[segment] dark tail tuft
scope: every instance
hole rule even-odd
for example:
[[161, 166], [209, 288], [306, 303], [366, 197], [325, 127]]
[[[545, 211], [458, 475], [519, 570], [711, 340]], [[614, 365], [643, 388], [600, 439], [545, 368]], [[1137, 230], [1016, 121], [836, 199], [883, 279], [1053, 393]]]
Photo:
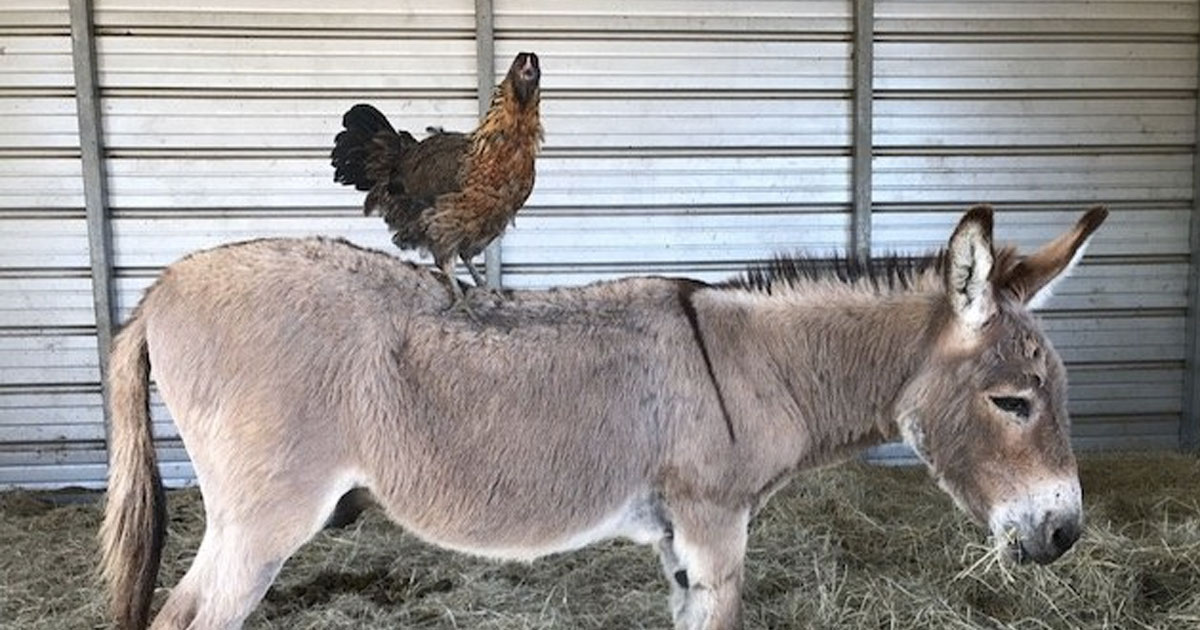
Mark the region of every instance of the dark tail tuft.
[[383, 151], [397, 151], [410, 144], [415, 144], [415, 139], [406, 132], [397, 133], [383, 114], [372, 106], [365, 104], [356, 104], [343, 117], [344, 130], [337, 134], [331, 156], [331, 162], [335, 169], [334, 181], [347, 185], [353, 185], [357, 190], [368, 191], [375, 182], [370, 164], [377, 159], [376, 153]]

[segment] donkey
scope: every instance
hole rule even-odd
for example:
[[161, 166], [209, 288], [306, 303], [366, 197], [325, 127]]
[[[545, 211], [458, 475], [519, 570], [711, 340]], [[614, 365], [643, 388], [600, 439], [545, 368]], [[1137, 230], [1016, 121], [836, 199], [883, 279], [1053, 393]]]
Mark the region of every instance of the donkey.
[[147, 410], [150, 368], [192, 460], [204, 501], [207, 527], [195, 559], [154, 620], [154, 629], [237, 629], [263, 596], [286, 559], [323, 526], [344, 494], [365, 487], [393, 520], [432, 544], [490, 558], [528, 560], [617, 536], [656, 546], [668, 582], [675, 629], [737, 629], [748, 523], [753, 513], [797, 471], [841, 461], [872, 445], [902, 437], [964, 512], [989, 527], [1002, 551], [1019, 561], [1051, 562], [1070, 548], [1081, 532], [1081, 491], [1070, 443], [1064, 366], [1028, 310], [1075, 261], [1108, 212], [1094, 207], [1070, 230], [1027, 258], [992, 244], [992, 209], [982, 205], [966, 212], [942, 252], [928, 260], [845, 261], [832, 265], [782, 258], [720, 285], [657, 277], [624, 279], [571, 289], [514, 292], [505, 299], [474, 293], [476, 321], [447, 312], [447, 295], [435, 274], [384, 254], [326, 238], [257, 240], [195, 253], [166, 268], [114, 342], [111, 360], [112, 459], [102, 543], [113, 617], [120, 629], [146, 626], [163, 542], [165, 511]]

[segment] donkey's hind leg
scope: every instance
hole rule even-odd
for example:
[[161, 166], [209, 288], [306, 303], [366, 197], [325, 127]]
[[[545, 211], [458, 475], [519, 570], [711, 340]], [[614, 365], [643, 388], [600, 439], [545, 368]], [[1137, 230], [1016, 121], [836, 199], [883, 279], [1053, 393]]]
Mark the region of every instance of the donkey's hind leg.
[[290, 542], [283, 536], [273, 536], [274, 540], [266, 541], [260, 536], [240, 537], [236, 528], [216, 528], [206, 532], [204, 545], [186, 574], [174, 591], [153, 626], [153, 630], [237, 630], [262, 598], [285, 560], [306, 537], [292, 536]]
[[244, 500], [234, 506], [206, 504], [206, 531], [196, 558], [153, 624], [152, 630], [237, 630], [263, 597], [285, 561], [305, 542], [321, 529], [337, 500], [348, 488], [330, 488], [327, 494], [301, 490], [302, 485], [259, 492], [260, 501]]

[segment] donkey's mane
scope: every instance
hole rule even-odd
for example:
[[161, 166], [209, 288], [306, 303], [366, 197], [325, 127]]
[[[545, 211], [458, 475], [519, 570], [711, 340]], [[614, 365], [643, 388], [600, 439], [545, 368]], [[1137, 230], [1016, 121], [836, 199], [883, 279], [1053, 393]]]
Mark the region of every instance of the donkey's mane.
[[768, 261], [750, 267], [742, 273], [718, 286], [722, 288], [739, 289], [772, 293], [780, 289], [796, 289], [819, 283], [833, 283], [862, 288], [878, 292], [911, 289], [921, 279], [934, 272], [939, 278], [945, 263], [945, 251], [941, 250], [922, 256], [891, 254], [879, 256], [837, 255], [830, 258], [817, 258], [800, 254], [776, 256]]

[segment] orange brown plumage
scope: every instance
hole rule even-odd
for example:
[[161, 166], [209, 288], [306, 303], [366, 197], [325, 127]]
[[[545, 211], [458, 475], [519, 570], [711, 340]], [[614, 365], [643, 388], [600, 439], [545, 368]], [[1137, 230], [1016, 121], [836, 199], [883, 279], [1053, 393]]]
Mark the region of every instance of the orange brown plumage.
[[354, 105], [343, 117], [344, 130], [337, 135], [331, 157], [336, 181], [368, 192], [363, 206], [366, 214], [380, 214], [393, 232], [393, 242], [403, 249], [422, 249], [431, 253], [437, 266], [445, 273], [452, 292], [461, 304], [462, 292], [452, 274], [456, 258], [465, 261], [477, 285], [483, 280], [469, 261], [504, 231], [532, 192], [535, 179], [535, 163], [543, 135], [540, 119], [540, 68], [536, 54], [520, 52], [494, 93], [487, 115], [476, 130], [468, 134], [435, 130], [419, 143], [409, 132], [394, 130], [382, 113], [367, 104]]

